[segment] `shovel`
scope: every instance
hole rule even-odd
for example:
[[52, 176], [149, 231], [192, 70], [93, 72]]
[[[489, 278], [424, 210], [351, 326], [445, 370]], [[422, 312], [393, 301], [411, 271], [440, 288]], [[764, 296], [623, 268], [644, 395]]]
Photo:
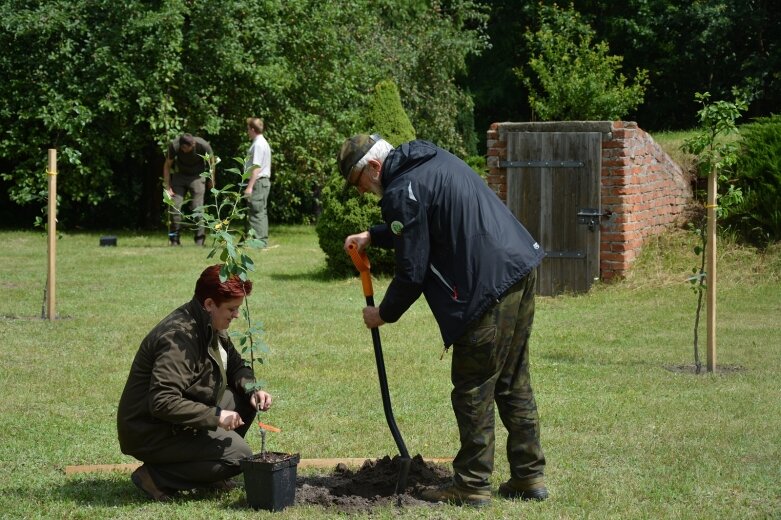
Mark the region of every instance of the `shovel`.
[[[395, 492], [397, 495], [405, 491], [411, 463], [411, 459], [395, 421], [392, 410], [379, 332], [378, 327], [373, 327], [371, 331], [382, 399], [385, 416], [395, 442], [400, 454], [400, 471]], [[356, 268], [360, 274], [363, 290], [367, 306], [374, 307], [373, 291], [370, 270], [370, 262], [365, 252], [359, 252], [355, 244], [349, 244], [348, 252]]]

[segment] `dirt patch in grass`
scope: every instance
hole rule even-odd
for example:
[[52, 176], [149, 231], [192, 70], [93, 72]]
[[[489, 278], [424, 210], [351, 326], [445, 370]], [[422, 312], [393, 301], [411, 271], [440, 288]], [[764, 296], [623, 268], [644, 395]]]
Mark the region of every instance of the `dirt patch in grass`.
[[[0, 316], [0, 320], [9, 321], [43, 321], [48, 319], [46, 317], [38, 316], [23, 316], [17, 315], [5, 314]], [[58, 314], [55, 319], [58, 320], [68, 320], [72, 318], [71, 316], [67, 315], [60, 315]]]
[[[684, 365], [670, 365], [663, 367], [672, 372], [699, 375], [708, 374], [706, 365], [701, 365], [699, 374], [697, 374], [696, 364], [688, 364]], [[716, 365], [714, 373], [727, 375], [747, 371], [745, 367], [738, 365]]]
[[416, 455], [411, 462], [406, 489], [403, 494], [396, 495], [395, 491], [400, 469], [400, 456], [392, 458], [387, 456], [381, 459], [367, 460], [358, 470], [352, 470], [340, 463], [329, 475], [298, 476], [295, 504], [317, 505], [349, 514], [371, 512], [374, 508], [390, 506], [412, 507], [417, 506], [430, 507], [436, 505], [418, 498], [422, 490], [431, 486], [437, 486], [449, 482], [452, 476], [451, 470], [443, 465], [426, 462], [420, 455]]

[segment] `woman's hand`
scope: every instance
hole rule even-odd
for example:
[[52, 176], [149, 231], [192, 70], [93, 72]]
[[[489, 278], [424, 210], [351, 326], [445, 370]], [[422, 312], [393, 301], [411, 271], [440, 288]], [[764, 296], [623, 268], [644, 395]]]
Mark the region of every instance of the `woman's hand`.
[[257, 410], [263, 411], [267, 411], [270, 407], [272, 403], [272, 396], [266, 392], [261, 390], [259, 390], [251, 395], [250, 399], [250, 403], [253, 408]]
[[244, 423], [240, 416], [237, 412], [228, 410], [220, 410], [219, 426], [224, 429], [230, 431], [242, 426]]

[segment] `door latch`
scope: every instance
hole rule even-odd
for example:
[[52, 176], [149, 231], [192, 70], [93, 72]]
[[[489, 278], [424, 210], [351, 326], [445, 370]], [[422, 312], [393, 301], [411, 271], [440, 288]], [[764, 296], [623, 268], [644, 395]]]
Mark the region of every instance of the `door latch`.
[[577, 214], [578, 220], [578, 224], [587, 225], [590, 231], [594, 231], [599, 224], [602, 218], [610, 218], [612, 212], [608, 210], [602, 212], [598, 209], [594, 208], [580, 208]]

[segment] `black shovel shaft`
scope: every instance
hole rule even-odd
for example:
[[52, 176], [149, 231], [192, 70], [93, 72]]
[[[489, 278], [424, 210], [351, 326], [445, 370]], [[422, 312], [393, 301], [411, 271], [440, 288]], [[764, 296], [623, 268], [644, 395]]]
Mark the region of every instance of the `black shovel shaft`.
[[[400, 470], [395, 492], [398, 496], [404, 492], [411, 464], [411, 460], [401, 435], [396, 424], [392, 411], [385, 367], [378, 328], [374, 326], [371, 330], [377, 367], [385, 417], [400, 453]], [[375, 308], [370, 272], [370, 262], [365, 252], [359, 251], [356, 243], [351, 243], [346, 249], [360, 275], [367, 306]], [[401, 505], [401, 496], [399, 496], [399, 505]]]
[[[397, 426], [392, 410], [385, 367], [380, 338], [379, 329], [375, 326], [371, 331], [377, 368], [382, 399], [385, 416], [395, 442], [402, 458], [406, 460], [410, 458], [405, 444]], [[367, 306], [375, 307], [373, 296], [366, 296], [366, 300]]]

